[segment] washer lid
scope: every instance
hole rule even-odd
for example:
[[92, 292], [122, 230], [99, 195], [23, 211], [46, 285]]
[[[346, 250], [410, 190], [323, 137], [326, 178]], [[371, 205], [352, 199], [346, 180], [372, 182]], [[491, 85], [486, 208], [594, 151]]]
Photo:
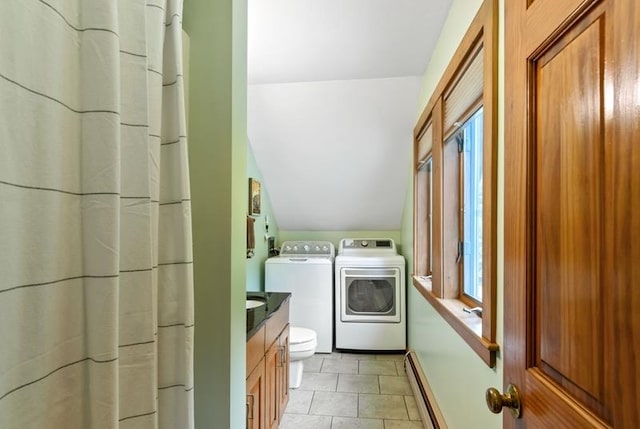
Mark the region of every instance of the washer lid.
[[310, 329], [299, 327], [290, 327], [290, 339], [289, 337], [290, 344], [297, 344], [309, 342], [316, 340], [317, 337], [316, 332]]

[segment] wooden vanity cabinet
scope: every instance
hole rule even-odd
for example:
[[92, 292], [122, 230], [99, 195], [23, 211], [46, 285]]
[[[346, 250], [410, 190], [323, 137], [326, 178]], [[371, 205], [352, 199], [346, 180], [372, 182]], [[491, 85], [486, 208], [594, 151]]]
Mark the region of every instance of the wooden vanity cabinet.
[[265, 429], [265, 423], [266, 380], [264, 351], [265, 349], [265, 335], [266, 329], [263, 325], [252, 337], [248, 339], [246, 347], [246, 371], [247, 375], [246, 382], [246, 427], [249, 429]]
[[265, 374], [265, 359], [263, 357], [247, 377], [246, 382], [246, 425], [247, 429], [263, 429], [265, 418], [264, 412], [265, 408], [266, 381]]
[[278, 420], [281, 421], [289, 399], [289, 364], [290, 360], [289, 345], [289, 326], [288, 324], [279, 337], [279, 344], [281, 352], [281, 363], [278, 368], [277, 381], [278, 388], [276, 397], [279, 403], [278, 407], [279, 411]]
[[265, 325], [248, 340], [247, 345], [247, 427], [253, 429], [274, 429], [278, 427], [287, 404], [289, 396], [289, 305], [288, 300], [273, 314], [266, 321]]
[[266, 394], [266, 403], [265, 407], [266, 423], [266, 428], [271, 429], [277, 428], [279, 420], [277, 394], [277, 384], [278, 368], [280, 364], [280, 349], [277, 343], [274, 343], [268, 350], [265, 356], [266, 383], [268, 386]]
[[267, 390], [266, 395], [266, 407], [267, 429], [276, 429], [281, 420], [289, 398], [289, 382], [288, 378], [289, 374], [289, 326], [287, 325], [273, 343], [265, 355], [266, 379]]

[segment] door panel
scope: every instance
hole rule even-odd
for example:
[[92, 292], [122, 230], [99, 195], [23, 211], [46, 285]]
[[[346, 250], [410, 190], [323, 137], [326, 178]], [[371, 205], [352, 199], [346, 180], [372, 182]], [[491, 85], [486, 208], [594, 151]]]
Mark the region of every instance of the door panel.
[[521, 389], [523, 409], [522, 418], [517, 420], [505, 412], [504, 427], [639, 428], [640, 342], [640, 206], [640, 2], [633, 0], [516, 0], [505, 2], [506, 31], [505, 126], [505, 326], [504, 338], [505, 386], [513, 382]]
[[601, 121], [603, 110], [601, 101], [603, 58], [600, 52], [602, 37], [601, 15], [579, 34], [571, 32], [549, 47], [549, 52], [535, 62], [535, 112], [536, 116], [535, 165], [536, 186], [533, 218], [535, 222], [535, 286], [538, 331], [535, 341], [536, 358], [533, 364], [544, 374], [572, 395], [590, 402], [598, 411], [603, 400], [603, 377], [604, 363], [602, 351], [603, 304], [601, 298], [604, 289], [601, 280], [601, 195], [603, 139]]
[[[527, 27], [536, 30], [527, 35], [527, 38], [522, 41], [526, 43], [526, 48], [529, 52], [533, 52], [539, 47], [543, 45], [546, 39], [556, 31], [566, 25], [566, 21], [582, 10], [593, 1], [577, 0], [529, 0], [530, 4], [526, 10], [525, 20]], [[526, 0], [515, 0], [520, 3], [526, 3]], [[513, 0], [507, 0], [508, 3]]]
[[[613, 404], [616, 427], [640, 428], [640, 319], [640, 115], [640, 3], [634, 0], [618, 1], [611, 16], [616, 29], [615, 39], [609, 40], [611, 51], [617, 65], [610, 77], [612, 92], [610, 99], [611, 110], [607, 112], [607, 119], [611, 121], [611, 126], [607, 129], [611, 147], [608, 153], [608, 162], [611, 166], [609, 173], [611, 183], [605, 204], [610, 209], [607, 226], [611, 238], [606, 247], [612, 258], [607, 259], [611, 269], [611, 283], [615, 288], [616, 293], [611, 295], [612, 302], [610, 347], [612, 351], [612, 362], [607, 376], [615, 388], [616, 399]], [[616, 421], [624, 422], [619, 427]], [[611, 90], [607, 86], [605, 95]]]

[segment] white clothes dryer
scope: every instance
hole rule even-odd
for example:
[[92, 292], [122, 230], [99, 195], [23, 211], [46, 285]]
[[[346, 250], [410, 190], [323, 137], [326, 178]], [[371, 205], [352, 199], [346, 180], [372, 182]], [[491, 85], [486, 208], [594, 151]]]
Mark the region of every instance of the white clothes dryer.
[[323, 353], [331, 353], [333, 348], [333, 280], [334, 272], [333, 268], [335, 249], [332, 243], [327, 241], [287, 241], [282, 244], [279, 256], [267, 259], [265, 266], [265, 291], [270, 292], [291, 292], [290, 311], [290, 325], [310, 329], [317, 333], [317, 345], [316, 352]]
[[381, 351], [406, 350], [405, 260], [403, 256], [398, 254], [393, 239], [343, 239], [340, 243], [338, 253], [335, 259], [335, 328], [336, 332], [335, 343], [336, 349]]

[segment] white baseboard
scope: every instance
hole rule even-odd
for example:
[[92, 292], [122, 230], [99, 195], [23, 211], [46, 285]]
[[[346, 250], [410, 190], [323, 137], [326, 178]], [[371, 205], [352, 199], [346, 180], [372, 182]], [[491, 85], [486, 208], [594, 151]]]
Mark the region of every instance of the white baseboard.
[[404, 366], [417, 404], [420, 415], [424, 425], [425, 429], [446, 429], [448, 428], [441, 412], [435, 400], [435, 398], [421, 367], [416, 354], [414, 350], [409, 350], [405, 356]]

